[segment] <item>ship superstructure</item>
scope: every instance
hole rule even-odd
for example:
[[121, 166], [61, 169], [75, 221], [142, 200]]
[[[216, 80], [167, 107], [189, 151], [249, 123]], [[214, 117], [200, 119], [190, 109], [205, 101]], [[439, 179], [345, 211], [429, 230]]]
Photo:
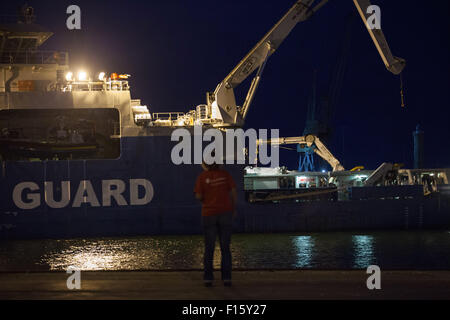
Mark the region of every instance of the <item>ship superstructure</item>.
[[[15, 24], [8, 24], [1, 27], [2, 42], [0, 67], [3, 77], [0, 87], [0, 110], [4, 111], [0, 120], [9, 124], [1, 126], [4, 145], [0, 151], [3, 159], [16, 159], [21, 157], [53, 159], [82, 158], [89, 154], [91, 158], [115, 158], [119, 153], [117, 138], [127, 136], [149, 136], [165, 134], [169, 131], [156, 129], [166, 127], [170, 128], [200, 126], [221, 128], [242, 127], [269, 57], [276, 51], [295, 26], [313, 16], [328, 1], [299, 0], [286, 13], [217, 86], [215, 90], [206, 94], [206, 102], [187, 112], [153, 112], [138, 99], [132, 99], [129, 92], [128, 75], [114, 73], [106, 74], [103, 70], [90, 76], [83, 70], [70, 70], [68, 53], [64, 52], [37, 50], [53, 34], [34, 23], [34, 13], [32, 8], [25, 8]], [[381, 29], [372, 31], [367, 22], [367, 12], [370, 2], [366, 0], [353, 0], [388, 70], [398, 75], [405, 66], [405, 60], [393, 56]], [[237, 105], [233, 90], [255, 72], [246, 97], [241, 106]], [[33, 110], [40, 110], [38, 117]]]

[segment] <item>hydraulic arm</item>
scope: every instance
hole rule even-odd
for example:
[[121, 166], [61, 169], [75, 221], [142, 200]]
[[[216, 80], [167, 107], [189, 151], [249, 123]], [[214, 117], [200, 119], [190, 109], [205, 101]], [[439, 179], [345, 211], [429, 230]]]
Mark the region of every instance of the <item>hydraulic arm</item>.
[[397, 75], [401, 73], [406, 64], [404, 59], [393, 56], [384, 35], [382, 30], [373, 28], [370, 27], [367, 21], [369, 14], [367, 9], [371, 6], [370, 0], [353, 0], [354, 3], [369, 33], [384, 63], [387, 69], [394, 74]]
[[314, 146], [314, 152], [318, 155], [323, 159], [329, 163], [333, 171], [341, 171], [345, 170], [338, 160], [329, 150], [322, 142], [317, 136], [312, 135], [293, 137], [286, 137], [274, 139], [266, 140], [257, 140], [258, 145], [265, 144], [277, 145], [300, 144], [305, 144], [309, 147]]
[[[306, 20], [326, 4], [329, 0], [298, 0], [288, 11], [270, 30], [256, 45], [217, 86], [215, 91], [207, 94], [207, 105], [211, 110], [214, 109], [214, 113], [219, 121], [216, 125], [220, 126], [228, 125], [235, 126], [241, 126], [244, 122], [262, 75], [265, 66], [268, 59], [278, 48], [291, 31], [298, 23]], [[381, 29], [371, 29], [366, 21], [370, 15], [366, 10], [371, 4], [369, 0], [353, 0], [354, 3], [382, 59], [388, 70], [395, 74], [399, 74], [403, 69], [405, 65], [405, 60], [393, 56]], [[246, 78], [256, 70], [256, 74], [252, 81], [244, 103], [241, 107], [237, 106], [233, 89], [246, 79]]]

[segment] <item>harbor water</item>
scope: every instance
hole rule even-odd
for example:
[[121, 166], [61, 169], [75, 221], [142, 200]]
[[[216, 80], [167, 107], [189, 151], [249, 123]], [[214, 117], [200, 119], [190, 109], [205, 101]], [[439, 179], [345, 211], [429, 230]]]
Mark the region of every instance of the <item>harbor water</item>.
[[[373, 264], [378, 265], [381, 269], [450, 270], [450, 231], [390, 231], [388, 232], [338, 232], [298, 234], [234, 234], [232, 240], [233, 269], [364, 269]], [[67, 239], [27, 240], [0, 241], [0, 272], [22, 272], [66, 270], [70, 265], [83, 270], [196, 270], [202, 268], [203, 248], [203, 239], [199, 234], [189, 236], [159, 236], [116, 238]], [[217, 244], [215, 254], [215, 268], [220, 269], [220, 251]]]

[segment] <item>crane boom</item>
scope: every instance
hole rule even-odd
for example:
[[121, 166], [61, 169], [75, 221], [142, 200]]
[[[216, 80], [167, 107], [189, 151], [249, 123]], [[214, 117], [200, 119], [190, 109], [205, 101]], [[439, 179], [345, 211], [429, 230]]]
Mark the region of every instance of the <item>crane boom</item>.
[[284, 137], [266, 140], [259, 139], [257, 142], [258, 145], [265, 144], [277, 145], [298, 144], [305, 144], [309, 147], [314, 145], [314, 152], [318, 155], [323, 159], [329, 163], [333, 171], [341, 171], [345, 170], [339, 161], [329, 150], [316, 135], [306, 135], [306, 136], [292, 137]]
[[[206, 105], [213, 115], [212, 120], [213, 125], [221, 127], [228, 125], [233, 126], [241, 126], [244, 122], [259, 83], [268, 58], [271, 56], [298, 23], [306, 20], [326, 4], [329, 0], [298, 0], [288, 11], [250, 51], [217, 86], [214, 92], [207, 93], [207, 103]], [[371, 4], [369, 0], [353, 0], [354, 3], [382, 59], [388, 70], [395, 74], [399, 74], [405, 66], [405, 60], [397, 57], [393, 56], [381, 29], [371, 29], [367, 22], [368, 16], [367, 9]], [[237, 107], [233, 89], [245, 80], [245, 79], [256, 70], [258, 70], [252, 81], [248, 92], [244, 102], [241, 107]]]
[[401, 73], [406, 64], [404, 59], [393, 56], [382, 30], [380, 29], [371, 29], [367, 21], [368, 16], [367, 9], [371, 4], [370, 0], [353, 0], [354, 3], [369, 33], [384, 63], [387, 69], [394, 74], [397, 75]]
[[[326, 3], [329, 0], [321, 0], [314, 8], [312, 6], [316, 0], [298, 0], [288, 11], [235, 67], [218, 85], [213, 93], [207, 95], [207, 104], [210, 108], [215, 109], [219, 119], [224, 123], [242, 125], [246, 116], [262, 75], [266, 61], [276, 50], [281, 44], [298, 22], [306, 20]], [[246, 78], [258, 68], [258, 71], [251, 84], [247, 95], [242, 107], [238, 110], [236, 103], [233, 89], [246, 79]]]
[[266, 60], [267, 52], [269, 56], [274, 53], [298, 22], [303, 21], [310, 17], [313, 12], [310, 8], [311, 4], [316, 0], [299, 0], [291, 8], [265, 35], [235, 67], [222, 81], [229, 87], [234, 88], [242, 82]]

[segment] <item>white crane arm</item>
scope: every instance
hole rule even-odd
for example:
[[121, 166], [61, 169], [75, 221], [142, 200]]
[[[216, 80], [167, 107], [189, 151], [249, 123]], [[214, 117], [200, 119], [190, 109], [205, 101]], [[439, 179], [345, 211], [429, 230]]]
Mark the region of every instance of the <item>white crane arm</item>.
[[[315, 7], [311, 7], [316, 0], [298, 0], [289, 10], [270, 30], [236, 66], [215, 89], [213, 96], [207, 98], [207, 104], [216, 109], [220, 115], [220, 119], [225, 123], [234, 124], [242, 124], [245, 118], [257, 88], [266, 62], [270, 55], [274, 53], [298, 22], [308, 19], [312, 14], [323, 6], [329, 0], [321, 0]], [[258, 68], [258, 71], [252, 82], [246, 98], [241, 108], [238, 112], [233, 89], [246, 79], [246, 78]]]
[[[213, 118], [215, 125], [221, 127], [225, 125], [235, 126], [236, 125], [241, 126], [244, 122], [262, 75], [267, 60], [281, 44], [298, 22], [306, 20], [326, 4], [329, 0], [298, 0], [289, 10], [270, 30], [256, 45], [217, 86], [214, 92], [207, 94], [207, 105], [215, 116]], [[354, 3], [382, 59], [388, 70], [395, 74], [399, 74], [405, 66], [405, 60], [392, 55], [388, 44], [381, 29], [371, 29], [367, 21], [369, 17], [367, 9], [371, 4], [369, 0], [353, 0]], [[257, 69], [259, 69], [253, 79], [242, 107], [238, 110], [233, 89], [246, 79], [247, 77]]]
[[341, 171], [345, 170], [338, 160], [321, 141], [317, 136], [313, 135], [306, 135], [308, 136], [290, 137], [283, 137], [274, 139], [266, 140], [259, 139], [257, 142], [258, 145], [263, 144], [279, 145], [294, 144], [306, 144], [309, 148], [313, 145], [315, 146], [314, 151], [317, 154], [323, 159], [329, 163], [333, 171]]
[[323, 159], [329, 163], [332, 168], [333, 171], [343, 171], [345, 170], [343, 166], [340, 163], [338, 159], [334, 157], [334, 156], [318, 137], [315, 137], [314, 143], [316, 146], [315, 152]]
[[393, 56], [385, 37], [381, 28], [379, 29], [371, 28], [368, 23], [367, 20], [370, 15], [367, 13], [367, 9], [371, 4], [370, 0], [353, 0], [354, 3], [374, 43], [387, 69], [394, 74], [397, 75], [401, 73], [406, 64], [404, 59]]
[[242, 82], [265, 61], [267, 54], [268, 46], [270, 46], [268, 56], [274, 53], [298, 22], [305, 20], [314, 12], [310, 8], [311, 4], [316, 0], [298, 0], [291, 8], [249, 52], [222, 81], [229, 87], [234, 88]]

